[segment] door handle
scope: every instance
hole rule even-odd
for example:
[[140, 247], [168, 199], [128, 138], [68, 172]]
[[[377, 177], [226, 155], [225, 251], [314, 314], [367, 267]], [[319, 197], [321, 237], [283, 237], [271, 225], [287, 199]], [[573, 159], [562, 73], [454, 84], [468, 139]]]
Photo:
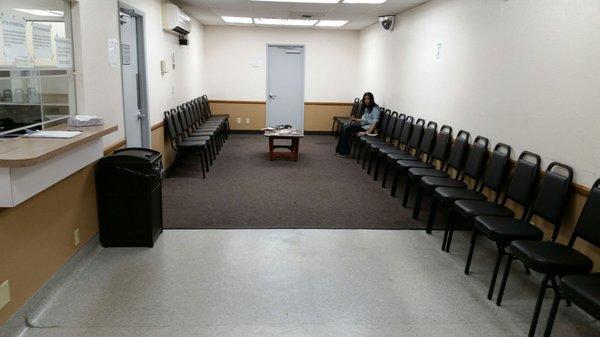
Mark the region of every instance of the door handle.
[[277, 95], [273, 94], [274, 93], [269, 93], [268, 96], [270, 99], [276, 99]]
[[142, 112], [138, 110], [137, 116], [138, 120], [141, 120], [145, 118], [145, 115], [141, 113]]

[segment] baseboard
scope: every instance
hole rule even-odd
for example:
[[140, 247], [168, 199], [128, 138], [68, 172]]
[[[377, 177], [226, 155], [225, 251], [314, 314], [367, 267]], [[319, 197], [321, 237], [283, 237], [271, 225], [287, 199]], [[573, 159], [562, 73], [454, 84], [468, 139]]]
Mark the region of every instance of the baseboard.
[[304, 134], [307, 135], [331, 135], [331, 131], [304, 131]]
[[0, 326], [0, 337], [16, 337], [21, 335], [27, 327], [36, 327], [36, 321], [57, 296], [68, 286], [69, 282], [76, 279], [74, 276], [83, 271], [92, 260], [102, 249], [99, 242], [98, 234], [96, 234], [83, 246], [54, 274], [52, 278], [45, 283], [7, 322]]

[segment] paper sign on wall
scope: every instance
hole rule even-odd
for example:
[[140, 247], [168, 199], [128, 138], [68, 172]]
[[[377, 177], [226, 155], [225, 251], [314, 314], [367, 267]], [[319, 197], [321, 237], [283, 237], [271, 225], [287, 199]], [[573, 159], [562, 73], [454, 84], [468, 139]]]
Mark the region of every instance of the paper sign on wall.
[[70, 39], [66, 38], [62, 38], [57, 36], [55, 39], [56, 49], [57, 67], [63, 69], [68, 69], [73, 67], [72, 56], [72, 43]]
[[15, 58], [24, 58], [28, 57], [28, 53], [26, 43], [26, 21], [23, 19], [13, 19], [3, 15], [0, 19], [1, 31], [3, 39], [3, 55], [6, 60], [11, 63], [15, 61]]
[[34, 57], [40, 59], [50, 59], [52, 56], [51, 33], [51, 26], [37, 23], [32, 23], [32, 41], [33, 45]]
[[119, 67], [120, 63], [120, 55], [119, 48], [120, 50], [120, 45], [117, 39], [113, 38], [109, 38], [108, 41], [108, 58], [110, 66], [115, 67]]

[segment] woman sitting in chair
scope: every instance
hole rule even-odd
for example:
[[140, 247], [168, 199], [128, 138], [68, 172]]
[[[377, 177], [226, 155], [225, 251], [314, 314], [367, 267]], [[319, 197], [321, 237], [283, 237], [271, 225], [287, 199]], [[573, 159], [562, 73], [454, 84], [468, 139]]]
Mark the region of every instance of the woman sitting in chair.
[[373, 133], [376, 127], [380, 117], [380, 111], [379, 106], [375, 103], [373, 95], [371, 92], [367, 92], [363, 95], [362, 104], [362, 117], [358, 118], [351, 116], [349, 121], [343, 124], [334, 155], [347, 156], [350, 154], [351, 148], [351, 140], [352, 134], [357, 133], [363, 134], [366, 133]]

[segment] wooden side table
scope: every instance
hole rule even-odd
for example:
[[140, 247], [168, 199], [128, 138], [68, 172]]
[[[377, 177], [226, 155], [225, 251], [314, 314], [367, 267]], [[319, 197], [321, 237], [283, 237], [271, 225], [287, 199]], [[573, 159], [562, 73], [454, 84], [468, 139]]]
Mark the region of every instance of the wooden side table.
[[[295, 135], [279, 134], [267, 131], [264, 135], [269, 138], [269, 158], [271, 162], [277, 158], [285, 158], [290, 160], [297, 161], [299, 153], [299, 140], [305, 135], [300, 131]], [[274, 142], [275, 139], [283, 139], [292, 141], [290, 145], [275, 145]], [[277, 152], [274, 150], [279, 148], [288, 149], [290, 152]]]

